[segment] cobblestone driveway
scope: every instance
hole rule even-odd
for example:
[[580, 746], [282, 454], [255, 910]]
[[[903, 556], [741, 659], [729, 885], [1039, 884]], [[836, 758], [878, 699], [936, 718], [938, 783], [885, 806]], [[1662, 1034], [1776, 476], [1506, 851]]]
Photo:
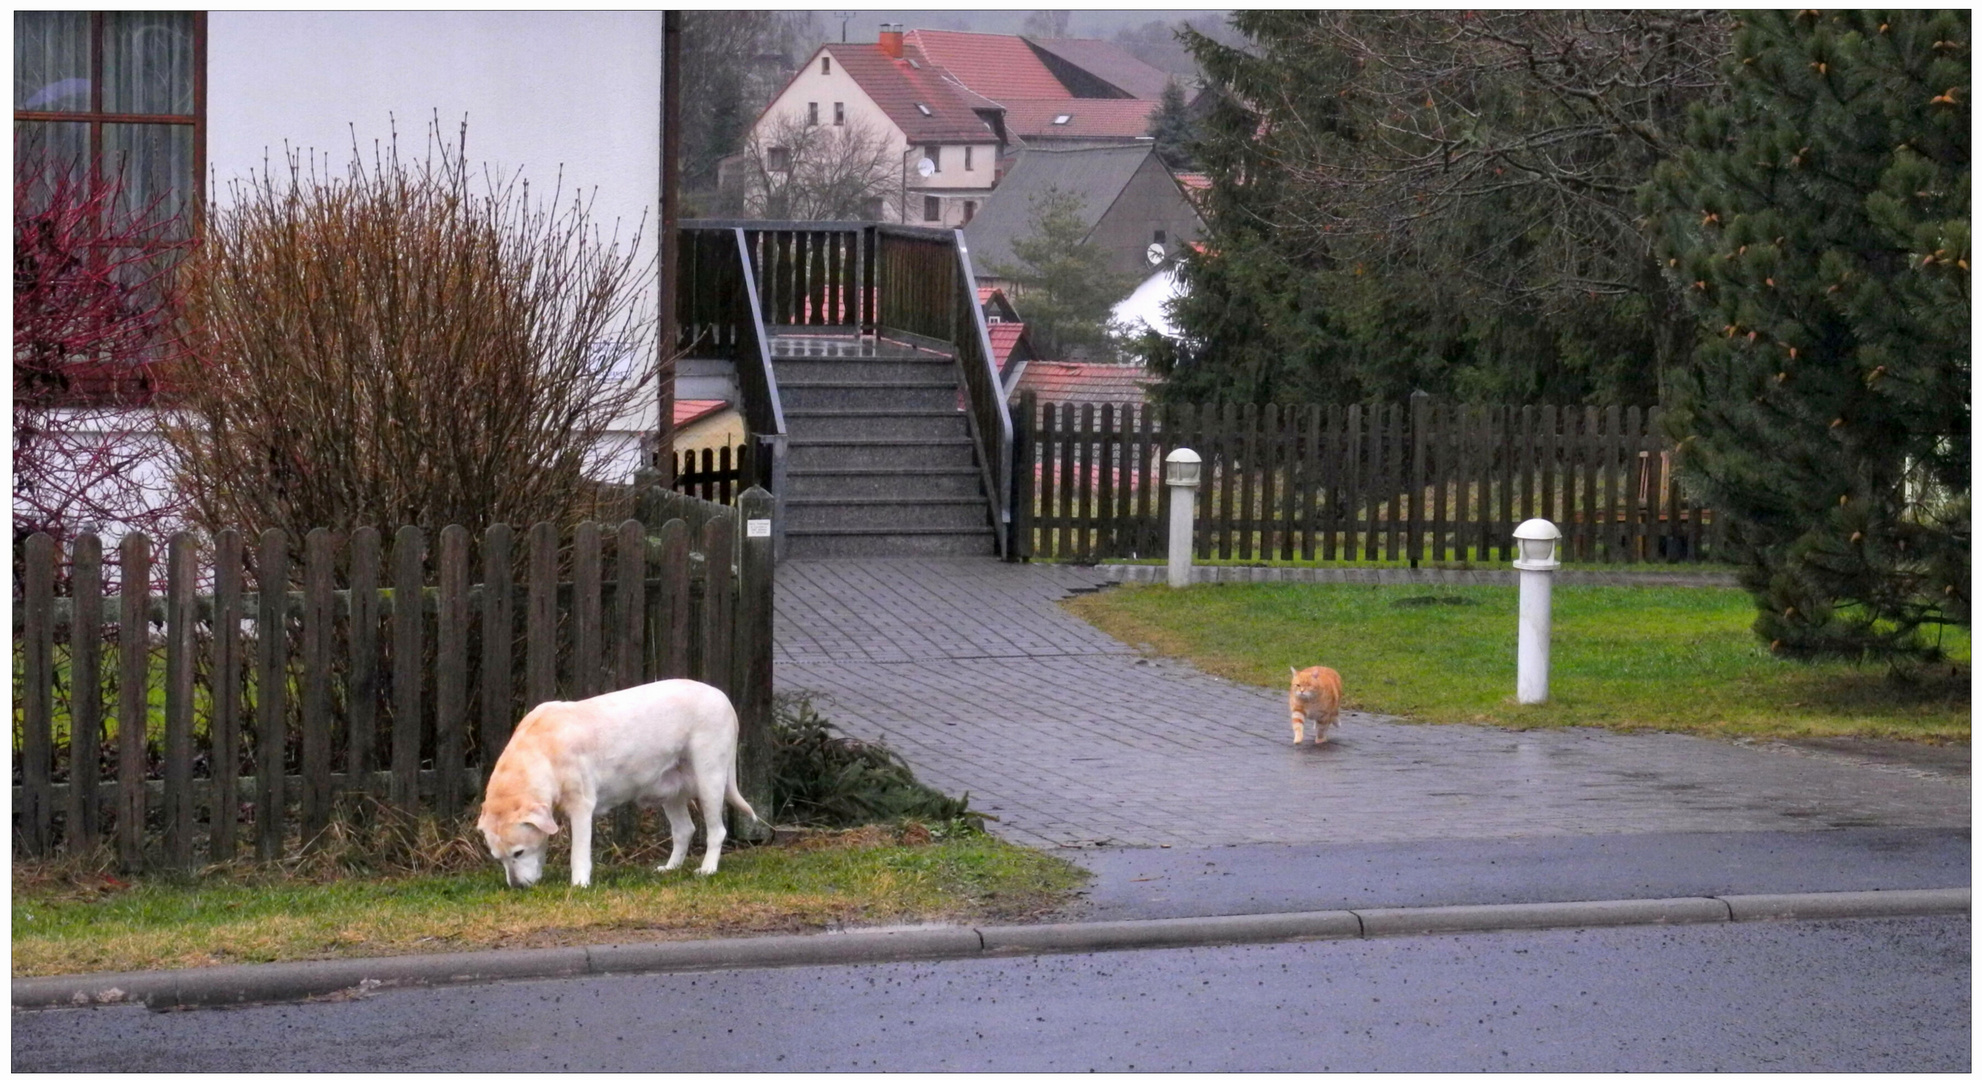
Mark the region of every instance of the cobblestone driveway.
[[999, 818], [992, 831], [1010, 840], [1045, 847], [1224, 845], [1802, 829], [1848, 826], [1968, 826], [1971, 792], [1966, 776], [1900, 765], [1874, 764], [1772, 744], [1743, 744], [1674, 735], [1620, 735], [1589, 730], [1514, 732], [1486, 727], [1414, 724], [1347, 711], [1332, 741], [1318, 748], [1288, 745], [1283, 692], [1233, 684], [1183, 664], [1145, 657], [1063, 612], [1055, 601], [1102, 584], [1106, 571], [1066, 566], [934, 559], [788, 562], [779, 568], [776, 679], [779, 692], [812, 691], [824, 713], [850, 735], [888, 742], [928, 782]]

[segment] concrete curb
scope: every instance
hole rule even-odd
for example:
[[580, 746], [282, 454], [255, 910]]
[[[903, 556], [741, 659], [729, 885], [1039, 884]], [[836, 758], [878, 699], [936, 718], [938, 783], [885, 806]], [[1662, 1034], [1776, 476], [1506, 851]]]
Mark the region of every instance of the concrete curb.
[[15, 1010], [140, 1002], [154, 1009], [251, 1004], [365, 993], [383, 987], [477, 983], [497, 980], [808, 965], [893, 962], [1050, 953], [1268, 943], [1433, 933], [1852, 917], [1966, 914], [1971, 910], [1970, 888], [1348, 910], [1086, 923], [921, 928], [529, 950], [511, 950], [202, 968], [174, 971], [19, 978], [11, 980]]

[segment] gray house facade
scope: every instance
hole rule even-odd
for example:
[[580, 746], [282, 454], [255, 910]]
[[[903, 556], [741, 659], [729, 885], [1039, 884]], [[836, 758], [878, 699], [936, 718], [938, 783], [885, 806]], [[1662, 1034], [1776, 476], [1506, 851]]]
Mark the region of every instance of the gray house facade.
[[[1202, 233], [1203, 221], [1178, 181], [1147, 143], [1123, 146], [1064, 149], [1034, 147], [1023, 151], [987, 203], [963, 229], [980, 285], [1008, 287], [990, 267], [1015, 262], [1010, 243], [1032, 231], [1032, 199], [1052, 189], [1080, 196], [1086, 232], [1085, 242], [1105, 250], [1109, 268], [1142, 279], [1160, 263], [1173, 260]], [[1152, 246], [1161, 248], [1159, 259], [1151, 260]]]

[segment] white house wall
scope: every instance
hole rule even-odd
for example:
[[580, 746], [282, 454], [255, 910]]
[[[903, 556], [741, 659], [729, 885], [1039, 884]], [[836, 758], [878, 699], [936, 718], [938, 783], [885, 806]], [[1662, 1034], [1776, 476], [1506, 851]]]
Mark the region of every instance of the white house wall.
[[923, 195], [945, 195], [943, 225], [962, 224], [962, 196], [983, 197], [996, 183], [997, 142], [987, 133], [985, 142], [973, 145], [972, 169], [964, 169], [965, 144], [940, 144], [941, 171], [925, 178], [916, 171], [925, 144], [910, 145], [902, 130], [836, 59], [829, 73], [821, 73], [820, 59], [833, 53], [828, 44], [814, 54], [761, 114], [753, 130], [764, 132], [781, 117], [804, 123], [811, 103], [818, 103], [821, 126], [832, 125], [834, 102], [844, 103], [848, 125], [859, 123], [885, 134], [909, 204], [886, 207], [887, 218], [924, 225], [921, 203]]

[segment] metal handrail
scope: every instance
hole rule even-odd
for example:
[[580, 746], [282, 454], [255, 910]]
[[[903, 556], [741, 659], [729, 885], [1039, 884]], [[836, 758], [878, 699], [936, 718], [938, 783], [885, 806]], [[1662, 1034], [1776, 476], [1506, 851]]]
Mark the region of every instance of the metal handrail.
[[[1013, 501], [1011, 472], [1013, 433], [1009, 403], [997, 371], [982, 307], [977, 300], [977, 288], [967, 243], [961, 230], [952, 230], [960, 269], [958, 302], [960, 313], [966, 313], [967, 324], [957, 327], [957, 359], [970, 392], [972, 408], [988, 469], [996, 518], [997, 546], [1001, 558], [1010, 558]], [[974, 366], [964, 355], [968, 351], [976, 351], [978, 361]], [[976, 347], [972, 350], [963, 348], [967, 340]]]

